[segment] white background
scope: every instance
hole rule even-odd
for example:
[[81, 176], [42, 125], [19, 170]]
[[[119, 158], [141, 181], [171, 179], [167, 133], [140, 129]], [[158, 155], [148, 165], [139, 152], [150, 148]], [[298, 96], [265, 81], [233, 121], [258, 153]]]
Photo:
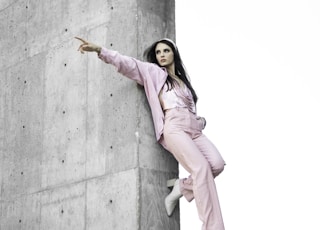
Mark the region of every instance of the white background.
[[[226, 230], [320, 230], [320, 159], [320, 16], [320, 0], [201, 0], [197, 1], [185, 0], [176, 0], [176, 19], [177, 43], [183, 60], [191, 77], [191, 81], [199, 96], [198, 114], [206, 117], [208, 124], [204, 132], [219, 149], [227, 164], [225, 170], [216, 180]], [[180, 201], [182, 230], [200, 230], [201, 226], [194, 202], [188, 204], [183, 197]], [[188, 175], [181, 167], [180, 176]]]

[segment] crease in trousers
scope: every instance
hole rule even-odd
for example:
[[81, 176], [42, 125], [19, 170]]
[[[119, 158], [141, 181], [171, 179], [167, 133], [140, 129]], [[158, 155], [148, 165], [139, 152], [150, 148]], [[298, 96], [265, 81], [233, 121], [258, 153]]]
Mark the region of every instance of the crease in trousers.
[[214, 179], [217, 176], [224, 170], [225, 162], [219, 152], [212, 142], [202, 133], [204, 127], [202, 119], [197, 115], [192, 113], [186, 108], [173, 108], [165, 111], [165, 117], [163, 137], [163, 142], [162, 144], [190, 174], [189, 178], [180, 179], [180, 190], [184, 197], [190, 202], [194, 199], [195, 201], [199, 217], [203, 224], [202, 226], [202, 230], [225, 230], [216, 187]]

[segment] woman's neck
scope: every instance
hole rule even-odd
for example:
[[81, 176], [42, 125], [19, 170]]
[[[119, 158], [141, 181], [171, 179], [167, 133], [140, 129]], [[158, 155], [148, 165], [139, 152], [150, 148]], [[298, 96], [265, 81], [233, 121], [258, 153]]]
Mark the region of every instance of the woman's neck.
[[175, 66], [173, 62], [171, 65], [167, 66], [166, 67], [167, 70], [170, 75], [176, 74], [175, 73]]
[[173, 79], [178, 82], [179, 86], [183, 86], [184, 84], [182, 80], [175, 74], [175, 71], [173, 67], [173, 69], [169, 69], [167, 68], [168, 75]]

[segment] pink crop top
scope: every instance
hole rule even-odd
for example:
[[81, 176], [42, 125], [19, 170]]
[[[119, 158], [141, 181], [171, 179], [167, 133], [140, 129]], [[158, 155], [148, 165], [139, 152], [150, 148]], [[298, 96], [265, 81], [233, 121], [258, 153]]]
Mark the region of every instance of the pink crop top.
[[175, 84], [176, 85], [170, 89], [172, 90], [168, 90], [168, 85], [165, 83], [161, 91], [160, 92], [159, 97], [160, 101], [163, 111], [174, 108], [188, 108], [189, 111], [195, 114], [196, 114], [196, 107], [193, 98], [192, 94], [188, 88], [188, 87], [184, 85], [180, 87], [179, 85]]

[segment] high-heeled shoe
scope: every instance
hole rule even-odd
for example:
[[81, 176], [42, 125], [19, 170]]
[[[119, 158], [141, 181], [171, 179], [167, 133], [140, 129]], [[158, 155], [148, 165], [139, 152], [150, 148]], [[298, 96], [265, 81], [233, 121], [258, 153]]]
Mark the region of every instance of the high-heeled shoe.
[[179, 179], [176, 179], [172, 184], [173, 180], [168, 181], [167, 184], [168, 187], [172, 186], [173, 183], [173, 188], [171, 192], [165, 199], [165, 206], [167, 213], [168, 216], [171, 216], [178, 202], [179, 198], [183, 197], [182, 196], [182, 194], [180, 191], [180, 187], [179, 183], [180, 183]]

